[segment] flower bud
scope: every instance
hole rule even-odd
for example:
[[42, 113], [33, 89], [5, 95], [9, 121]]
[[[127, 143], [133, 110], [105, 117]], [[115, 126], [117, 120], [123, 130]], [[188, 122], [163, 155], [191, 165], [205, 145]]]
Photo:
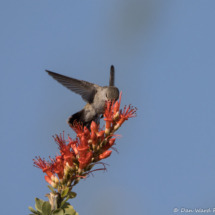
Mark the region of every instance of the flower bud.
[[114, 116], [113, 118], [115, 120], [113, 121], [117, 121], [119, 117], [119, 112], [117, 112]]
[[108, 117], [107, 115], [106, 118], [104, 120], [106, 121], [105, 128], [105, 133], [107, 137], [110, 133], [111, 125], [111, 124], [113, 121], [112, 117], [110, 116]]
[[107, 137], [110, 133], [111, 121], [106, 121], [106, 124], [105, 133]]
[[110, 156], [112, 152], [113, 151], [109, 150], [107, 151], [106, 151], [101, 154], [100, 154], [98, 158], [100, 159], [98, 160], [104, 159]]
[[74, 185], [73, 186], [79, 183], [79, 182], [81, 178], [80, 177], [76, 179], [75, 178]]
[[98, 160], [101, 160], [107, 158], [111, 155], [112, 151], [110, 150], [104, 152], [98, 156]]
[[64, 167], [64, 173], [66, 177], [69, 173], [70, 169], [68, 166], [67, 166]]
[[100, 147], [102, 147], [106, 145], [107, 143], [107, 139], [105, 139], [100, 143]]
[[119, 102], [117, 100], [114, 105], [114, 116], [118, 111], [119, 113]]
[[116, 138], [111, 138], [113, 139], [109, 139], [109, 140], [106, 145], [105, 144], [102, 148], [102, 151], [106, 151], [107, 150], [114, 145]]
[[58, 184], [53, 184], [53, 186], [52, 184], [53, 188], [56, 188], [54, 189], [58, 188]]
[[93, 150], [95, 150], [97, 145], [98, 139], [96, 133], [93, 131], [91, 131], [91, 136], [92, 142]]
[[53, 176], [53, 174], [49, 169], [48, 167], [47, 167], [43, 169], [43, 173], [44, 171], [48, 176], [51, 180]]
[[53, 182], [48, 176], [45, 176], [45, 179], [52, 187], [57, 188], [59, 186]]
[[98, 131], [98, 126], [93, 120], [90, 127], [92, 133], [93, 130], [96, 134]]
[[117, 131], [119, 129], [120, 125], [118, 124], [117, 123], [114, 127], [114, 131]]
[[63, 184], [64, 184], [65, 181], [63, 177], [61, 180], [60, 178], [60, 183]]
[[54, 180], [55, 178], [55, 183], [58, 184], [59, 182], [59, 180], [57, 176], [55, 174]]
[[98, 134], [97, 136], [100, 142], [104, 140], [104, 135], [105, 131], [103, 130], [101, 130]]
[[77, 169], [76, 168], [75, 165], [70, 166], [68, 162], [66, 164], [68, 168], [69, 166], [70, 171], [73, 172]]

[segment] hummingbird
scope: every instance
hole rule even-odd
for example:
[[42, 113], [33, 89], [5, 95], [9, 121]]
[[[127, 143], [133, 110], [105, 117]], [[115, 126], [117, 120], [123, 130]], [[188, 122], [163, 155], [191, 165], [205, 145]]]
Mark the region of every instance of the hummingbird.
[[115, 78], [115, 70], [113, 64], [110, 68], [110, 73], [109, 86], [106, 86], [102, 87], [96, 84], [81, 80], [76, 79], [69, 77], [53, 72], [46, 70], [45, 71], [57, 81], [64, 86], [75, 93], [81, 95], [82, 99], [87, 103], [83, 109], [76, 113], [72, 115], [66, 120], [69, 125], [73, 125], [74, 121], [80, 122], [90, 130], [90, 126], [92, 121], [96, 121], [96, 124], [100, 124], [100, 119], [101, 117], [102, 119], [105, 106], [105, 102], [108, 101], [114, 101], [118, 100], [119, 96], [119, 92], [118, 88], [114, 86]]

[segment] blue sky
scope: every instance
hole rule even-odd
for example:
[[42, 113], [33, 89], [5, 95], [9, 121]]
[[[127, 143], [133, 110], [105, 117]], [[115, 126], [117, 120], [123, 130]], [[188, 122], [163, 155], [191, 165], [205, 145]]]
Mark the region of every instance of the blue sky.
[[105, 162], [109, 164], [108, 172], [95, 172], [94, 176], [82, 181], [73, 189], [78, 195], [71, 203], [80, 215], [137, 214], [158, 215], [174, 214], [173, 208], [215, 208], [215, 103], [214, 99], [215, 85], [215, 26], [214, 1], [180, 0], [150, 1], [131, 0], [87, 1], [15, 1], [2, 1], [0, 11], [0, 69], [1, 73], [0, 84], [1, 88], [0, 92], [1, 104], [0, 108], [1, 154], [0, 158], [1, 178], [1, 214], [10, 214], [28, 214], [28, 206], [34, 206], [34, 197], [46, 199], [45, 194], [49, 192], [42, 171], [33, 167], [32, 159], [39, 155], [43, 157], [54, 156], [58, 150], [51, 136], [63, 132], [75, 136], [66, 123], [66, 119], [85, 105], [80, 96], [71, 92], [59, 84], [45, 73], [45, 69], [98, 84], [102, 86], [108, 85], [110, 65], [114, 64], [116, 71], [116, 86], [123, 92], [122, 104], [132, 104], [138, 108], [137, 117], [126, 122], [118, 132], [124, 137], [116, 141], [119, 154], [114, 152]]

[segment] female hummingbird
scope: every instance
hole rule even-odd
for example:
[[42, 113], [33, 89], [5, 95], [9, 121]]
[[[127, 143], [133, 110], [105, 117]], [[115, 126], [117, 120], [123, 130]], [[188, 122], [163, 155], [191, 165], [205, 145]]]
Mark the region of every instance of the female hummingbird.
[[91, 122], [94, 121], [98, 124], [100, 124], [100, 115], [103, 114], [105, 105], [105, 101], [110, 100], [118, 100], [119, 96], [119, 92], [118, 88], [114, 86], [115, 76], [115, 72], [113, 64], [110, 69], [110, 75], [109, 86], [106, 86], [102, 87], [98, 85], [85, 81], [76, 79], [62, 75], [46, 70], [45, 71], [57, 81], [70, 90], [82, 96], [82, 99], [87, 102], [86, 106], [83, 109], [76, 113], [72, 115], [68, 118], [67, 122], [69, 125], [73, 125], [74, 120], [77, 120], [77, 122], [80, 122], [89, 129], [90, 129]]

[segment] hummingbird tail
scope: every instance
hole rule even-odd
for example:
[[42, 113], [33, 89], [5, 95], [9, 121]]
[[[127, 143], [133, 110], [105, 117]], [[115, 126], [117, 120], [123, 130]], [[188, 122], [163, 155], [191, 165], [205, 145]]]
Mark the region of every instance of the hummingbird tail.
[[85, 111], [83, 108], [82, 110], [70, 116], [67, 120], [67, 122], [68, 124], [73, 126], [74, 121], [80, 122], [81, 123], [89, 129], [89, 131], [91, 131], [90, 126], [92, 122], [93, 121], [97, 122], [95, 123], [99, 125], [100, 123], [100, 116], [95, 117], [88, 121], [86, 121], [84, 117], [85, 115]]
[[83, 122], [83, 118], [84, 110], [83, 108], [82, 110], [72, 115], [67, 119], [67, 123], [70, 125], [74, 125], [73, 124], [75, 120], [78, 122]]

